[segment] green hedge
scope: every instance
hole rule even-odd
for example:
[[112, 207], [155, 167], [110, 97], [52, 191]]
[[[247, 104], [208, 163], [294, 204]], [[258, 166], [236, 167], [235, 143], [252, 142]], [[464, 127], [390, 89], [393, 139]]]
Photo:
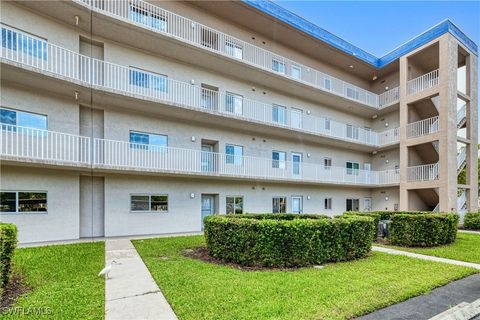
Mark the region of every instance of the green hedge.
[[231, 215], [211, 216], [204, 218], [204, 227], [207, 249], [212, 256], [227, 262], [232, 262], [244, 265], [256, 265], [282, 267], [301, 266], [354, 259], [363, 257], [370, 251], [372, 243], [372, 234], [377, 230], [373, 219], [366, 217], [336, 218], [332, 219], [324, 216], [287, 214], [281, 215], [246, 214], [246, 215]]
[[17, 228], [14, 224], [0, 223], [0, 288], [4, 288], [8, 282], [10, 275], [13, 256], [17, 243]]
[[440, 214], [396, 214], [391, 217], [391, 223], [389, 227], [389, 240], [391, 244], [405, 246], [415, 246], [428, 247], [447, 244], [455, 241], [457, 233], [459, 215], [452, 213]]
[[465, 214], [464, 223], [463, 225], [464, 229], [476, 230], [480, 230], [480, 212], [470, 212]]

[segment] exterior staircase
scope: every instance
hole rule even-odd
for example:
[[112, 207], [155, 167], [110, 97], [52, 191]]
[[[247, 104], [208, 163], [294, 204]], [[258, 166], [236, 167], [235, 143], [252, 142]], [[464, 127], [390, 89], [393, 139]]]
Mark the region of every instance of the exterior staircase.
[[457, 200], [457, 213], [459, 214], [460, 218], [459, 224], [463, 224], [465, 214], [466, 214], [468, 210], [467, 205], [466, 193], [465, 190], [462, 190], [460, 194], [458, 195]]
[[466, 148], [464, 147], [462, 147], [459, 151], [457, 155], [457, 174], [459, 174], [463, 169], [466, 165]]
[[466, 104], [464, 104], [457, 112], [457, 128], [459, 129], [463, 127], [465, 125], [466, 121]]

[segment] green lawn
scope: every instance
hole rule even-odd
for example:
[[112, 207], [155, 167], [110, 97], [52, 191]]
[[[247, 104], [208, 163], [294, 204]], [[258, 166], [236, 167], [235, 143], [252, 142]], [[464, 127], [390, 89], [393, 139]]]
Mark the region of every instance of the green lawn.
[[[30, 319], [104, 319], [104, 279], [97, 276], [99, 271], [104, 267], [105, 251], [103, 241], [95, 243], [88, 243], [17, 249], [14, 258], [15, 270], [22, 273], [28, 285], [32, 290], [19, 298], [14, 306], [0, 317], [2, 319], [17, 319], [21, 318]], [[21, 315], [22, 309], [25, 314]]]
[[472, 269], [393, 255], [374, 253], [368, 258], [352, 262], [331, 264], [322, 269], [306, 268], [296, 271], [276, 271], [248, 272], [187, 258], [178, 253], [185, 249], [199, 246], [204, 244], [203, 236], [189, 237], [163, 238], [133, 241], [135, 246], [158, 284], [180, 319], [346, 319], [363, 314], [426, 292], [451, 281], [475, 273]]
[[457, 234], [457, 240], [453, 244], [431, 248], [412, 248], [393, 246], [382, 245], [382, 246], [412, 252], [428, 255], [452, 259], [469, 262], [478, 263], [480, 264], [480, 234], [470, 234], [459, 232]]

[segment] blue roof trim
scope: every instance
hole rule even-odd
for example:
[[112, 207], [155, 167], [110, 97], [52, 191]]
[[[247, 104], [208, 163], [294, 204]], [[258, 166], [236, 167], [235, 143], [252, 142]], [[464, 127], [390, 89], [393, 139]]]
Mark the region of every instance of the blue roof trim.
[[476, 55], [478, 55], [478, 46], [454, 24], [449, 20], [445, 20], [404, 44], [395, 49], [384, 56], [379, 58], [359, 48], [339, 37], [295, 14], [271, 1], [265, 0], [241, 0], [245, 3], [284, 22], [309, 35], [365, 62], [377, 68], [381, 68], [396, 60], [400, 57], [414, 50], [431, 41], [448, 32], [452, 34], [462, 44]]

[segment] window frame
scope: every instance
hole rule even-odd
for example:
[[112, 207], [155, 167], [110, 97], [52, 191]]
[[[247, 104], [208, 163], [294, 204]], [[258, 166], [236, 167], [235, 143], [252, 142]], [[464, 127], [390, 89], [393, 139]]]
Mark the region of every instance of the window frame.
[[[292, 78], [293, 78], [297, 80], [301, 80], [302, 76], [302, 70], [301, 66], [294, 64], [291, 65], [291, 71], [292, 69], [291, 74]], [[293, 70], [297, 70], [298, 72], [298, 77], [294, 76], [294, 74]]]
[[[328, 91], [332, 91], [332, 80], [328, 78], [325, 78], [324, 81], [324, 89]], [[328, 86], [327, 84], [328, 82]]]
[[[243, 60], [243, 45], [236, 42], [230, 39], [226, 39], [228, 40], [225, 40], [225, 53], [229, 56], [238, 59]], [[236, 52], [240, 52], [240, 56], [237, 56]]]
[[[168, 28], [168, 20], [166, 14], [160, 14], [152, 12], [149, 10], [132, 3], [129, 3], [128, 16], [129, 20], [149, 27], [156, 30], [163, 32], [167, 32]], [[139, 21], [134, 18], [132, 12], [136, 11], [135, 14], [143, 16], [143, 21]], [[155, 27], [154, 21], [161, 21], [160, 28]], [[145, 23], [145, 19], [146, 17], [149, 23]]]
[[[5, 25], [0, 25], [0, 31], [2, 34], [2, 42], [0, 46], [5, 49], [17, 52], [21, 52], [30, 56], [37, 59], [40, 59], [46, 62], [48, 61], [48, 39], [40, 37], [25, 31], [16, 29]], [[29, 52], [28, 48], [28, 44], [30, 44], [29, 38], [33, 39], [32, 44], [35, 43], [35, 45], [41, 44], [41, 50], [36, 52], [36, 54]], [[4, 39], [8, 39], [7, 33], [12, 33], [12, 38], [16, 38], [12, 42], [4, 42]], [[24, 42], [23, 38], [27, 38], [27, 47], [25, 50]], [[12, 47], [8, 47], [10, 43], [12, 44]], [[5, 32], [5, 38], [3, 33]], [[21, 48], [18, 47], [21, 45]]]
[[[130, 203], [130, 207], [129, 212], [132, 213], [169, 213], [170, 206], [169, 203], [169, 194], [167, 193], [162, 194], [158, 193], [130, 193], [129, 195]], [[148, 197], [148, 210], [133, 210], [132, 205], [132, 197], [134, 197], [135, 196], [139, 196]], [[152, 197], [162, 197], [165, 196], [166, 198], [166, 204], [167, 208], [165, 211], [161, 210], [152, 210]]]
[[[226, 93], [225, 91], [225, 112], [236, 115], [243, 115], [243, 103], [244, 97], [241, 95], [231, 92], [227, 91]], [[236, 102], [237, 100], [241, 101], [240, 114], [238, 111], [237, 113]], [[230, 105], [229, 99], [233, 99], [230, 101], [233, 101], [233, 105]]]
[[[168, 149], [168, 135], [145, 132], [133, 130], [129, 130], [129, 140], [130, 148], [132, 149], [136, 149], [152, 151], [161, 152], [166, 152]], [[148, 136], [149, 142], [149, 143], [133, 142], [131, 141], [132, 133], [135, 134], [144, 135]], [[165, 137], [166, 141], [166, 145], [165, 146], [156, 144], [150, 144], [150, 137], [151, 135], [161, 137]], [[151, 149], [150, 146], [154, 146]]]
[[[5, 214], [29, 214], [27, 215], [34, 214], [48, 214], [48, 191], [42, 190], [19, 190], [15, 191], [11, 190], [0, 190], [0, 193], [14, 193], [15, 195], [15, 211], [0, 211], [0, 215]], [[40, 193], [45, 194], [45, 202], [46, 210], [44, 211], [20, 211], [19, 208], [20, 201], [19, 196], [20, 193]]]
[[332, 206], [333, 202], [333, 198], [331, 197], [327, 197], [329, 198], [324, 198], [324, 210], [332, 210], [333, 204]]
[[[323, 160], [323, 164], [324, 170], [331, 170], [332, 166], [332, 162], [333, 162], [331, 157], [324, 157]], [[329, 165], [327, 165], [327, 162], [329, 162]]]
[[[272, 122], [275, 123], [282, 125], [286, 125], [287, 123], [287, 107], [277, 104], [273, 104], [272, 107]], [[283, 112], [283, 122], [279, 121], [280, 117], [280, 113], [277, 111], [282, 110]], [[277, 120], [275, 120], [275, 110], [277, 110], [276, 117]]]
[[[128, 66], [128, 82], [129, 86], [131, 86], [153, 90], [160, 92], [164, 94], [168, 94], [169, 90], [169, 80], [168, 75], [150, 71], [132, 66]], [[141, 85], [131, 79], [137, 79], [137, 77], [131, 76], [136, 73], [146, 77], [146, 85]], [[152, 79], [161, 79], [163, 82], [160, 89], [155, 87], [153, 87], [153, 83]]]
[[[275, 196], [273, 197], [272, 198], [272, 212], [273, 214], [277, 214], [286, 213], [287, 209], [287, 197], [285, 196]], [[280, 199], [280, 201], [278, 204], [279, 212], [275, 212], [274, 207], [275, 209], [275, 205], [274, 202], [276, 199]], [[284, 201], [284, 210], [282, 213], [281, 206], [281, 199], [285, 200]]]
[[[346, 174], [354, 176], [352, 175], [358, 176], [360, 172], [360, 162], [348, 160], [345, 162]], [[348, 168], [348, 164], [351, 164], [351, 168]], [[358, 167], [359, 168], [354, 168], [354, 165], [357, 165]]]
[[[287, 152], [276, 150], [272, 150], [272, 168], [276, 169], [285, 170], [286, 170], [287, 166], [286, 164], [287, 162]], [[279, 154], [279, 158], [278, 160], [274, 159], [274, 153], [278, 153]], [[283, 154], [284, 156], [284, 160], [281, 160], [280, 158], [280, 154]], [[276, 163], [279, 166], [275, 166]], [[283, 163], [283, 168], [282, 166]]]
[[[351, 124], [346, 124], [346, 137], [350, 139], [357, 140], [359, 139], [359, 127], [356, 126]], [[351, 133], [351, 135], [349, 135], [349, 129]]]
[[[0, 125], [3, 131], [6, 126], [8, 126], [26, 128], [32, 129], [33, 130], [44, 131], [48, 131], [48, 115], [34, 112], [20, 110], [12, 108], [1, 106], [0, 107]], [[27, 126], [18, 124], [19, 118], [18, 114], [26, 114], [41, 117], [45, 120], [45, 129]], [[14, 125], [7, 123], [2, 122], [2, 119], [1, 114], [2, 110], [10, 111], [11, 112], [15, 112], [15, 123]]]
[[[244, 152], [244, 147], [240, 145], [230, 144], [225, 144], [225, 155], [226, 155], [225, 159], [225, 163], [228, 164], [242, 166], [244, 161], [243, 162]], [[229, 147], [233, 147], [234, 152], [233, 154], [229, 154], [227, 150], [228, 150]], [[236, 155], [235, 152], [236, 148], [240, 148], [241, 152], [241, 155]], [[236, 160], [240, 159], [240, 161]]]
[[[272, 57], [272, 70], [277, 73], [282, 74], [286, 74], [286, 63], [281, 60], [280, 58]], [[275, 68], [276, 65], [278, 68], [278, 70], [276, 69]], [[280, 70], [281, 68], [281, 72]]]
[[[225, 213], [228, 214], [243, 214], [244, 212], [244, 202], [245, 200], [243, 195], [228, 195], [224, 198], [226, 199], [225, 206], [226, 204], [226, 209]], [[229, 197], [233, 199], [233, 212], [229, 212], [228, 201]], [[236, 201], [237, 199], [241, 199], [241, 212], [239, 213], [236, 212], [237, 208], [237, 204]]]

